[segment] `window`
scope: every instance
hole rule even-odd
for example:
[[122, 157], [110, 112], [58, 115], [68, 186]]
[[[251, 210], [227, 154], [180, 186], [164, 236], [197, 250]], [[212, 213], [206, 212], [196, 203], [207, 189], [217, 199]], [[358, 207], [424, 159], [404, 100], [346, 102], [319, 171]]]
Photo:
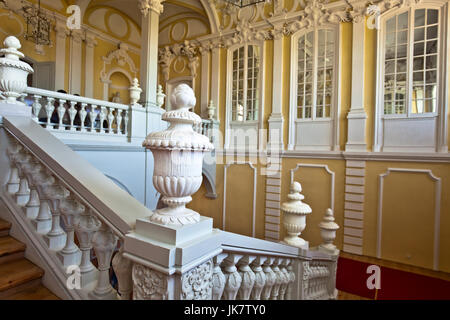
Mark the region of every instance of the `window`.
[[298, 63], [297, 94], [297, 119], [305, 119], [330, 118], [331, 114], [333, 78], [334, 68], [335, 35], [333, 30], [323, 29], [312, 31], [299, 37], [298, 42]]
[[253, 45], [246, 45], [236, 49], [232, 53], [232, 122], [238, 122], [257, 121], [258, 119], [259, 102], [260, 70], [260, 50], [259, 46]]
[[338, 94], [339, 90], [339, 72], [338, 67], [339, 49], [339, 26], [330, 24], [318, 28], [299, 31], [291, 37], [291, 87], [288, 150], [324, 151], [339, 150], [338, 112], [339, 108]]
[[439, 9], [422, 8], [407, 11], [387, 19], [385, 27], [384, 60], [384, 115], [394, 114], [401, 115], [412, 115], [437, 113], [439, 75]]
[[378, 51], [377, 104], [375, 120], [374, 145], [374, 151], [395, 152], [448, 152], [447, 141], [447, 121], [446, 113], [447, 97], [445, 92], [448, 87], [445, 73], [447, 60], [446, 56], [449, 43], [444, 35], [448, 33], [448, 27], [447, 15], [449, 3], [444, 0], [436, 0], [430, 1], [424, 0], [419, 4], [403, 9], [393, 8], [385, 12], [381, 17], [378, 33]]

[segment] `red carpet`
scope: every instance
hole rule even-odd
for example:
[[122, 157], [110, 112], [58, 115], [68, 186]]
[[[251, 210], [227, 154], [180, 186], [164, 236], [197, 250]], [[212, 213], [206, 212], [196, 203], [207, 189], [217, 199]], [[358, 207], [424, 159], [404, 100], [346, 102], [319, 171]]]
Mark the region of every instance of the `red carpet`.
[[[444, 280], [416, 274], [408, 272], [380, 266], [381, 272], [381, 287], [376, 295], [377, 300], [450, 300], [450, 282]], [[375, 299], [375, 290], [369, 290], [366, 284], [367, 280], [371, 274], [367, 274], [366, 269], [371, 264], [340, 257], [338, 263], [336, 285], [337, 289], [352, 294], [371, 299]]]

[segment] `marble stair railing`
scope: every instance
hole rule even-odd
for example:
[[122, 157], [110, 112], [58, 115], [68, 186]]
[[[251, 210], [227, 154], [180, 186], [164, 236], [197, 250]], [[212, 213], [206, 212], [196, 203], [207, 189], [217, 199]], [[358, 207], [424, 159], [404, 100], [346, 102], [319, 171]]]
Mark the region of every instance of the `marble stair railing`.
[[[137, 218], [152, 215], [150, 211], [118, 187], [47, 131], [36, 124], [33, 120], [21, 117], [3, 118], [2, 149], [7, 155], [7, 162], [10, 168], [6, 184], [1, 193], [1, 197], [35, 247], [43, 258], [44, 269], [54, 276], [60, 290], [59, 295], [67, 299], [129, 299], [131, 295], [131, 265], [129, 260], [123, 259], [122, 250], [118, 243], [123, 243], [124, 236], [133, 226]], [[118, 291], [111, 286], [110, 274], [112, 267], [118, 280]], [[80, 277], [73, 277], [73, 272]], [[90, 257], [96, 257], [94, 262]]]
[[31, 105], [33, 119], [45, 128], [49, 130], [67, 131], [71, 132], [82, 133], [116, 135], [129, 135], [129, 125], [131, 106], [127, 105], [83, 97], [30, 87], [28, 87], [20, 100]]

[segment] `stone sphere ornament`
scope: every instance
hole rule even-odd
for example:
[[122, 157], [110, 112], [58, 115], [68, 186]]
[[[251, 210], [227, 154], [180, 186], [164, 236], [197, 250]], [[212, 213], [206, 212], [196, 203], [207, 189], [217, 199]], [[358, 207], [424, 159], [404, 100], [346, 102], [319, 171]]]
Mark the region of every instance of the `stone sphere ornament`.
[[142, 146], [152, 151], [154, 158], [154, 166], [153, 183], [157, 191], [163, 195], [162, 201], [167, 207], [157, 210], [150, 217], [150, 221], [166, 225], [183, 225], [195, 223], [200, 221], [200, 214], [184, 206], [192, 200], [191, 196], [200, 188], [202, 181], [202, 167], [204, 154], [215, 149], [207, 137], [194, 131], [193, 126], [201, 123], [201, 117], [188, 110], [195, 106], [196, 100], [193, 90], [187, 84], [179, 84], [170, 97], [173, 110], [165, 112], [162, 116], [162, 120], [169, 122], [169, 128], [164, 131], [149, 134]]
[[305, 240], [299, 237], [299, 236], [306, 226], [306, 216], [310, 214], [312, 211], [311, 207], [307, 204], [302, 202], [304, 196], [300, 193], [302, 190], [301, 184], [297, 182], [293, 182], [291, 185], [290, 192], [288, 196], [289, 201], [282, 204], [281, 209], [283, 213], [284, 217], [283, 223], [286, 230], [288, 234], [285, 238], [283, 242], [290, 245], [298, 247], [303, 247], [307, 244]]

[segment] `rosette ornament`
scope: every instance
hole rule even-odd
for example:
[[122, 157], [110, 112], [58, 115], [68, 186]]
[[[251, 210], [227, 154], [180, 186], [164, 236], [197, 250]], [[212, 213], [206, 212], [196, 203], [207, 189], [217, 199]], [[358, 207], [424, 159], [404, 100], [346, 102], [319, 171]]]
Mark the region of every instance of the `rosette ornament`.
[[293, 182], [291, 185], [290, 192], [288, 196], [289, 201], [282, 204], [281, 209], [284, 215], [284, 219], [283, 223], [286, 230], [288, 234], [284, 240], [285, 243], [293, 246], [300, 247], [304, 246], [307, 242], [305, 240], [299, 237], [299, 236], [306, 226], [306, 216], [310, 214], [312, 211], [311, 207], [307, 204], [302, 202], [304, 196], [300, 193], [302, 190], [301, 184], [297, 182]]
[[6, 103], [23, 105], [23, 103], [16, 100], [18, 99], [27, 88], [27, 79], [28, 75], [34, 72], [30, 65], [20, 60], [20, 58], [24, 58], [24, 54], [17, 50], [21, 48], [20, 42], [15, 36], [10, 36], [5, 39], [3, 43], [6, 48], [0, 50], [0, 55], [4, 55], [4, 57], [0, 59], [0, 95]]
[[170, 99], [173, 110], [164, 113], [161, 119], [170, 123], [169, 128], [164, 131], [149, 134], [143, 143], [144, 147], [152, 151], [154, 158], [154, 166], [153, 183], [157, 191], [163, 195], [162, 201], [167, 207], [156, 210], [150, 218], [150, 221], [166, 225], [183, 225], [195, 223], [200, 220], [200, 215], [196, 212], [185, 207], [192, 200], [191, 196], [200, 188], [202, 181], [202, 167], [204, 154], [213, 150], [213, 146], [207, 137], [194, 131], [193, 126], [201, 123], [201, 117], [188, 110], [195, 106], [196, 100], [193, 90], [187, 84], [180, 84], [175, 89]]

